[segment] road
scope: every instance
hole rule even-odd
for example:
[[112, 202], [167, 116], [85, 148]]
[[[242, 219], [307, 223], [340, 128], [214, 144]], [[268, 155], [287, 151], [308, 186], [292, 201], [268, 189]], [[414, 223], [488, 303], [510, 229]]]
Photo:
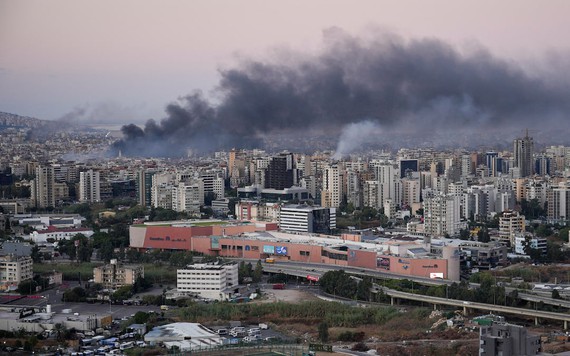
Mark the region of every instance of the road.
[[[453, 281], [438, 279], [434, 279], [395, 274], [359, 268], [333, 265], [292, 262], [262, 263], [265, 272], [278, 273], [284, 273], [305, 278], [309, 275], [319, 277], [328, 271], [332, 271], [342, 269], [348, 273], [368, 276], [376, 278], [399, 279], [406, 279], [423, 284], [440, 285], [451, 285]], [[533, 302], [541, 302], [546, 304], [570, 309], [570, 301], [559, 299], [554, 299], [542, 293], [528, 292], [521, 292], [520, 289], [518, 294], [520, 299]], [[506, 294], [519, 289], [510, 287], [505, 287]], [[476, 288], [480, 285], [475, 283], [470, 283], [471, 287]]]
[[[545, 319], [561, 321], [564, 323], [564, 328], [567, 329], [570, 318], [570, 314], [551, 312], [489, 304], [464, 301], [444, 298], [440, 298], [404, 292], [383, 288], [385, 293], [390, 297], [425, 302], [437, 305], [447, 305], [461, 307], [465, 309], [474, 309], [511, 314], [530, 317], [534, 317], [536, 322], [540, 319]], [[418, 282], [436, 284], [448, 284], [452, 281], [438, 280], [397, 275], [363, 269], [331, 265], [295, 263], [286, 262], [284, 263], [263, 263], [264, 271], [275, 273], [284, 273], [295, 276], [304, 277], [310, 275], [319, 277], [328, 271], [342, 269], [350, 273], [365, 275], [380, 278], [410, 279]], [[545, 297], [522, 293], [523, 299], [548, 304], [558, 305], [563, 307], [570, 306], [570, 302]]]

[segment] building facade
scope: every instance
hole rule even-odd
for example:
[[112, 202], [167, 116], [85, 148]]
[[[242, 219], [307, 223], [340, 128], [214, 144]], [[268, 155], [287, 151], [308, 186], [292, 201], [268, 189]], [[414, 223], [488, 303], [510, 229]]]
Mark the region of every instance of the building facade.
[[533, 138], [528, 136], [528, 130], [524, 138], [518, 138], [514, 140], [513, 155], [514, 153], [514, 168], [518, 168], [519, 170], [520, 177], [526, 177], [531, 176], [534, 172], [534, 158], [533, 160], [534, 147]]
[[55, 207], [56, 203], [54, 187], [55, 183], [54, 168], [50, 166], [38, 166], [35, 170], [35, 177], [31, 183], [31, 205], [37, 208]]
[[100, 189], [100, 174], [98, 171], [88, 170], [90, 171], [80, 172], [79, 197], [79, 202], [98, 202], [101, 200]]
[[178, 292], [200, 295], [200, 297], [215, 300], [225, 300], [230, 299], [237, 290], [239, 284], [238, 279], [238, 264], [234, 263], [221, 265], [205, 264], [195, 264], [187, 266], [186, 268], [177, 270], [177, 288]]
[[100, 267], [95, 267], [93, 271], [94, 275], [94, 283], [103, 284], [104, 288], [114, 289], [129, 285], [133, 285], [138, 278], [144, 278], [144, 266], [140, 265], [119, 265], [117, 260], [111, 260], [111, 263]]
[[336, 208], [327, 208], [302, 205], [285, 205], [280, 208], [279, 222], [279, 226], [281, 230], [293, 232], [318, 233], [329, 234], [336, 229]]
[[5, 290], [14, 289], [23, 281], [29, 280], [33, 278], [33, 262], [31, 258], [32, 257], [24, 256], [5, 255], [0, 257], [0, 289]]

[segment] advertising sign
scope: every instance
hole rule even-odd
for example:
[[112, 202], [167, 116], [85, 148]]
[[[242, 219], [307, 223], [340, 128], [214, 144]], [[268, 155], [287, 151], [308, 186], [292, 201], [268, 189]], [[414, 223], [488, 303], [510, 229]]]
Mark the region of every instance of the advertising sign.
[[275, 252], [275, 247], [273, 246], [268, 245], [264, 245], [263, 248], [263, 253], [272, 254], [276, 253]]
[[381, 269], [390, 270], [390, 259], [386, 257], [377, 257], [377, 268]]
[[442, 279], [444, 278], [444, 274], [442, 273], [430, 273], [430, 278], [433, 279]]
[[287, 255], [287, 247], [285, 246], [277, 246], [275, 249], [275, 254], [280, 255]]

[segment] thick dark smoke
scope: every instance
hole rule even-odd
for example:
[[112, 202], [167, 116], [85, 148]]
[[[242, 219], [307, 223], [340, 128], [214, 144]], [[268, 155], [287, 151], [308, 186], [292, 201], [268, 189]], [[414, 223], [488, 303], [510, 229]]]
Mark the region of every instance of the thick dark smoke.
[[243, 62], [233, 68], [220, 70], [221, 78], [217, 91], [221, 102], [214, 106], [197, 93], [167, 107], [167, 117], [158, 123], [150, 119], [142, 130], [134, 125], [123, 126], [124, 138], [114, 146], [127, 155], [184, 155], [188, 149], [203, 151], [225, 148], [251, 146], [265, 135], [281, 132], [304, 132], [317, 129], [341, 131], [343, 127], [366, 120], [382, 127], [382, 132], [389, 134], [390, 130], [408, 130], [413, 133], [470, 128], [475, 129], [532, 127], [565, 117], [569, 110], [569, 95], [564, 86], [526, 72], [514, 63], [495, 57], [482, 48], [463, 52], [437, 39], [406, 40], [390, 34], [380, 34], [370, 40], [352, 36], [338, 29], [330, 29], [325, 32], [325, 45], [321, 53], [311, 56], [288, 53], [285, 60], [257, 61], [251, 60]]

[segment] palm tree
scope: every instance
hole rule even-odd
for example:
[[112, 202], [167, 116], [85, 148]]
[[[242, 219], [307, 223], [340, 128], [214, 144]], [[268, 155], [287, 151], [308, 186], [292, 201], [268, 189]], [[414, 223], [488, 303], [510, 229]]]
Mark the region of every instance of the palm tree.
[[61, 342], [65, 340], [65, 336], [67, 332], [67, 328], [61, 323], [56, 323], [54, 327], [54, 329], [56, 333], [56, 337], [59, 342]]

